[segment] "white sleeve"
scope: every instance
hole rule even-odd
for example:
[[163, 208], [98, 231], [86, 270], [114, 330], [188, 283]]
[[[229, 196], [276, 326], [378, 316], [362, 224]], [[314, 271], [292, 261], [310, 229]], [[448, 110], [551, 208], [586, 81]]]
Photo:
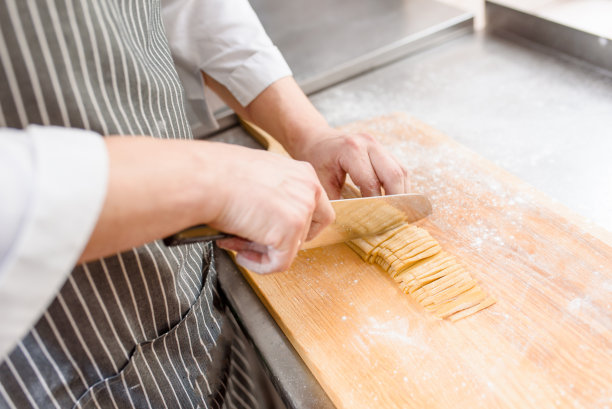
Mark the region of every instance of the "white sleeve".
[[35, 323], [53, 299], [75, 265], [88, 240], [97, 220], [105, 198], [108, 173], [107, 151], [101, 135], [84, 130], [55, 127], [30, 126], [24, 130], [0, 128], [0, 242], [0, 361]]
[[292, 75], [291, 71], [277, 47], [272, 43], [247, 0], [162, 0], [163, 9], [162, 13], [164, 25], [177, 70], [185, 88], [189, 102], [199, 102], [201, 107], [208, 109], [204, 103], [204, 85], [200, 71], [205, 72], [228, 89], [241, 105], [246, 106], [267, 87], [280, 78]]

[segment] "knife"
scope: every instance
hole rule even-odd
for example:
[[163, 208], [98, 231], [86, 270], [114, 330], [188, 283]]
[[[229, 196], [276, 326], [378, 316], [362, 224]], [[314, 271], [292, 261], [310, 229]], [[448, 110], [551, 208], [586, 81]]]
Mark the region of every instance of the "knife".
[[[302, 250], [325, 246], [340, 243], [367, 236], [381, 234], [403, 223], [413, 223], [431, 214], [432, 208], [430, 202], [423, 194], [400, 194], [371, 197], [334, 200], [330, 201], [336, 216], [335, 220], [318, 234], [315, 238], [302, 244], [300, 248]], [[164, 239], [164, 243], [169, 246], [208, 241], [236, 237], [235, 235], [224, 233], [205, 224], [188, 228]]]

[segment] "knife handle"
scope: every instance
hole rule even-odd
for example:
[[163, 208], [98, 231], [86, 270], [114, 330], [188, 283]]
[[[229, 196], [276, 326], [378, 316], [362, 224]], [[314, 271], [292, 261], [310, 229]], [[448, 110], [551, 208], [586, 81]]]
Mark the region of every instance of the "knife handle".
[[217, 230], [207, 225], [198, 225], [183, 230], [177, 233], [163, 239], [164, 244], [167, 246], [174, 246], [193, 243], [213, 241], [220, 239], [237, 237], [235, 235], [224, 233]]

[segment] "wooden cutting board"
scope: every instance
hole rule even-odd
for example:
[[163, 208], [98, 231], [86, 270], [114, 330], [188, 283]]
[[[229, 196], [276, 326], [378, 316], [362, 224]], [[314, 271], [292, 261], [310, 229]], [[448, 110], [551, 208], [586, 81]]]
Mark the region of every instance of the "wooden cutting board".
[[455, 323], [435, 319], [399, 290], [391, 278], [376, 266], [366, 264], [344, 244], [302, 252], [288, 272], [263, 276], [248, 272], [244, 274], [337, 408], [607, 408], [612, 407], [612, 249], [606, 233], [586, 224], [520, 180], [420, 122], [400, 113], [346, 126], [347, 130], [369, 133], [379, 138], [410, 171], [414, 191], [428, 194], [434, 207], [433, 215], [420, 224], [438, 240], [444, 249], [455, 255], [499, 302], [486, 310]]

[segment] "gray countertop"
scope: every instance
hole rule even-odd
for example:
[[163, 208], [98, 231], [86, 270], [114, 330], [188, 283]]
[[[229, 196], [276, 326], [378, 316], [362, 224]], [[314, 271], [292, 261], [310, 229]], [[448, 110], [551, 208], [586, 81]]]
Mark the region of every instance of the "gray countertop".
[[[529, 183], [565, 205], [603, 227], [612, 231], [612, 77], [609, 73], [525, 42], [493, 37], [478, 33], [459, 38], [314, 94], [310, 99], [334, 126], [396, 111], [404, 111], [426, 122]], [[257, 347], [284, 400], [293, 408], [331, 407], [330, 402], [238, 271], [228, 267], [220, 273], [221, 284], [236, 314]], [[235, 128], [215, 138], [253, 144], [241, 129]]]
[[309, 94], [354, 75], [382, 65], [422, 48], [472, 29], [473, 18], [471, 13], [432, 0], [305, 0], [250, 0], [270, 37], [282, 52], [300, 86]]

